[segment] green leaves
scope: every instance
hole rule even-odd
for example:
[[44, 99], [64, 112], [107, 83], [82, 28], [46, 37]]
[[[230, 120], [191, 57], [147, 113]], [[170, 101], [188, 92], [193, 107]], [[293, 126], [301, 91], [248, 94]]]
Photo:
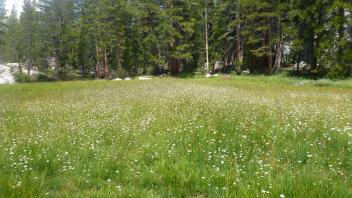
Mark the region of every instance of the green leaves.
[[[208, 51], [211, 65], [219, 61], [231, 66], [237, 62], [245, 68], [256, 70], [258, 64], [262, 73], [267, 70], [274, 61], [279, 64], [282, 59], [286, 65], [295, 64], [298, 59], [305, 62], [313, 68], [330, 69], [336, 67], [344, 67], [335, 71], [344, 71], [343, 76], [347, 76], [347, 72], [351, 59], [352, 6], [349, 1], [345, 0], [318, 1], [314, 0], [219, 0], [215, 1], [193, 0], [76, 0], [25, 0], [24, 6], [17, 29], [15, 23], [5, 20], [4, 0], [0, 0], [0, 43], [1, 55], [13, 60], [7, 52], [11, 51], [18, 56], [20, 61], [37, 66], [41, 70], [50, 70], [53, 62], [48, 60], [55, 58], [55, 65], [64, 68], [74, 69], [86, 74], [94, 72], [105, 56], [103, 52], [107, 52], [107, 64], [109, 70], [127, 70], [130, 75], [153, 74], [159, 68], [176, 71], [183, 67], [188, 71], [194, 71], [204, 67], [206, 57], [205, 8], [207, 8]], [[6, 32], [12, 32], [18, 29], [17, 39], [5, 39]], [[20, 47], [14, 48], [15, 40], [24, 44]], [[283, 47], [288, 50], [282, 52]]]

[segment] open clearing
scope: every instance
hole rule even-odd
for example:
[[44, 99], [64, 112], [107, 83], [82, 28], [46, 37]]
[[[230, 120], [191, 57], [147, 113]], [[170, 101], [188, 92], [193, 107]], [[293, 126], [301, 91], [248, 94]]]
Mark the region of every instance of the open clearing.
[[0, 87], [0, 197], [190, 197], [352, 197], [352, 94], [351, 81], [331, 83], [302, 83], [277, 77], [232, 77], [226, 80], [221, 77], [214, 79], [156, 79], [149, 81], [100, 81], [22, 84]]

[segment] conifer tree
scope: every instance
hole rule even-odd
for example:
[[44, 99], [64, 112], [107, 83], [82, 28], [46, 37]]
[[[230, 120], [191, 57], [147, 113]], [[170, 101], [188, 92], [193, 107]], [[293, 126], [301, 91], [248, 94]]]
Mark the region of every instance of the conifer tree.
[[[123, 77], [127, 75], [158, 74], [168, 72], [173, 75], [182, 72], [193, 72], [198, 69], [203, 69], [206, 62], [210, 73], [215, 65], [225, 65], [219, 71], [235, 71], [240, 74], [242, 68], [248, 68], [253, 73], [257, 72], [271, 74], [278, 73], [284, 65], [294, 65], [298, 75], [304, 73], [299, 66], [301, 62], [307, 63], [305, 70], [313, 77], [320, 77], [326, 75], [333, 77], [346, 77], [352, 73], [351, 3], [347, 0], [333, 0], [329, 1], [311, 0], [180, 0], [53, 0], [25, 0], [17, 29], [15, 20], [5, 20], [4, 0], [0, 0], [0, 44], [1, 56], [13, 61], [16, 53], [18, 61], [27, 65], [28, 71], [35, 66], [43, 71], [50, 70], [52, 65], [57, 74], [64, 74], [68, 72], [77, 72], [87, 75], [94, 73], [97, 78], [115, 76], [110, 71], [116, 71], [116, 76]], [[14, 40], [16, 34], [4, 36], [5, 31], [19, 32]], [[15, 40], [23, 44], [15, 49]]]
[[38, 6], [40, 11], [41, 29], [41, 42], [46, 44], [44, 45], [47, 49], [47, 56], [55, 58], [55, 72], [63, 72], [60, 70], [64, 70], [63, 66], [70, 64], [70, 55], [72, 51], [73, 28], [74, 18], [74, 0], [40, 0]]
[[20, 31], [21, 41], [22, 43], [21, 48], [23, 49], [23, 53], [24, 61], [26, 65], [27, 69], [27, 73], [30, 74], [31, 69], [33, 68], [36, 63], [36, 61], [35, 60], [39, 57], [36, 57], [35, 51], [37, 47], [38, 42], [37, 37], [38, 31], [36, 24], [37, 16], [38, 16], [34, 6], [36, 6], [35, 1], [29, 0], [24, 0], [23, 9], [23, 10], [20, 17]]
[[5, 6], [6, 0], [0, 0], [0, 63], [2, 62], [4, 57], [3, 54], [4, 54], [3, 50], [5, 42], [4, 39], [3, 39], [6, 27], [5, 25], [6, 15], [6, 11]]
[[21, 64], [23, 56], [21, 47], [20, 30], [19, 22], [17, 12], [15, 7], [14, 5], [6, 21], [6, 28], [7, 26], [4, 36], [5, 43], [4, 50], [4, 54], [6, 58], [6, 62], [17, 63], [18, 63], [19, 67], [20, 73], [22, 73], [22, 68]]

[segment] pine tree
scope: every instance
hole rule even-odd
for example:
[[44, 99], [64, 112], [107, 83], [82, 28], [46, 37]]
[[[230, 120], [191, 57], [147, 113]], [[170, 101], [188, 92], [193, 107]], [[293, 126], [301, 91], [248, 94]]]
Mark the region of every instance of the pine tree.
[[145, 70], [149, 68], [150, 69], [149, 73], [154, 74], [163, 69], [167, 69], [165, 67], [166, 63], [163, 58], [164, 54], [164, 46], [166, 45], [164, 36], [165, 30], [164, 28], [168, 25], [166, 22], [166, 13], [162, 10], [158, 4], [153, 2], [147, 1], [141, 1], [140, 7], [141, 19], [141, 25], [143, 41], [143, 47], [144, 51], [143, 55], [143, 60], [146, 64]]
[[4, 39], [3, 39], [6, 27], [5, 23], [6, 17], [6, 11], [5, 6], [6, 0], [0, 0], [0, 63], [2, 62], [4, 57], [3, 56], [4, 52], [3, 54], [4, 41], [5, 43]]
[[37, 14], [35, 10], [35, 1], [27, 0], [25, 0], [23, 6], [23, 12], [21, 13], [20, 20], [20, 28], [21, 32], [20, 33], [22, 45], [21, 47], [23, 50], [24, 61], [26, 65], [27, 69], [27, 73], [30, 74], [31, 69], [34, 67], [35, 63], [35, 54], [36, 42], [37, 30], [36, 26]]
[[350, 47], [348, 34], [348, 24], [349, 26], [348, 16], [352, 11], [352, 5], [346, 1], [334, 0], [327, 8], [325, 12], [326, 22], [317, 30], [322, 36], [322, 40], [319, 45], [317, 51], [321, 61], [320, 62], [321, 65], [329, 70], [329, 77], [345, 77], [350, 75], [350, 64], [352, 60], [351, 48]]
[[196, 1], [184, 0], [178, 0], [176, 1], [172, 1], [166, 2], [165, 8], [168, 15], [169, 21], [169, 27], [166, 34], [170, 39], [168, 48], [169, 70], [171, 74], [176, 74], [183, 69], [188, 64], [192, 61], [193, 55], [191, 50], [192, 44], [191, 40], [195, 32], [195, 28], [197, 20], [196, 16], [191, 12], [200, 8], [200, 4]]
[[318, 46], [320, 45], [324, 33], [319, 30], [322, 30], [325, 22], [326, 22], [326, 17], [325, 13], [327, 6], [328, 8], [329, 1], [304, 0], [295, 0], [293, 3], [295, 10], [299, 10], [296, 13], [296, 28], [298, 32], [298, 36], [302, 44], [301, 49], [302, 47], [301, 55], [299, 59], [303, 61], [307, 62], [310, 67], [310, 70], [313, 74], [318, 72], [319, 68], [318, 67], [319, 63], [318, 50]]
[[229, 66], [236, 65], [238, 73], [240, 73], [243, 57], [243, 46], [244, 42], [243, 38], [244, 34], [243, 27], [244, 29], [244, 22], [242, 14], [242, 5], [240, 0], [233, 1], [227, 0], [223, 0], [214, 5], [215, 12], [212, 18], [213, 25], [212, 38], [213, 47], [216, 48], [216, 54], [212, 54], [217, 60], [221, 59], [225, 66]]
[[[4, 0], [0, 0], [0, 44], [1, 56], [5, 56], [13, 62], [16, 55], [18, 60], [26, 64], [28, 70], [35, 66], [42, 70], [50, 70], [48, 59], [53, 60], [57, 74], [80, 70], [82, 74], [88, 75], [95, 70], [96, 77], [100, 78], [103, 73], [106, 80], [109, 76], [109, 72], [114, 70], [120, 78], [128, 75], [159, 74], [167, 70], [173, 75], [182, 71], [191, 72], [204, 67], [204, 63], [208, 64], [208, 72], [212, 72], [212, 65], [220, 60], [225, 66], [224, 71], [235, 70], [239, 75], [242, 68], [249, 68], [251, 72], [264, 72], [271, 74], [279, 72], [283, 64], [297, 64], [297, 75], [299, 71], [299, 64], [302, 60], [307, 63], [312, 77], [327, 74], [331, 77], [345, 77], [352, 73], [351, 4], [346, 0], [321, 1], [317, 0], [218, 0], [116, 0], [37, 0], [25, 0], [18, 27], [14, 29], [15, 17], [5, 21]], [[9, 34], [3, 35], [9, 28], [11, 33], [19, 29], [18, 39]], [[23, 44], [16, 48], [15, 40]], [[5, 46], [3, 40], [8, 40]]]
[[114, 53], [114, 57], [115, 67], [117, 73], [119, 77], [124, 77], [124, 70], [122, 65], [122, 61], [121, 52], [124, 39], [124, 32], [126, 27], [123, 23], [124, 19], [122, 18], [128, 16], [125, 11], [125, 5], [124, 1], [120, 0], [114, 0], [110, 6], [107, 8], [110, 10], [108, 10], [111, 15], [112, 24], [111, 29], [113, 31], [112, 34], [114, 37], [112, 40], [113, 43], [112, 48]]
[[22, 72], [21, 62], [23, 57], [21, 46], [20, 31], [19, 22], [17, 12], [15, 8], [15, 6], [14, 5], [9, 16], [6, 21], [6, 31], [4, 35], [5, 41], [5, 45], [6, 44], [4, 49], [7, 63], [8, 62], [15, 63], [16, 61], [19, 65], [19, 69], [21, 74]]
[[73, 35], [74, 9], [74, 0], [39, 0], [38, 6], [40, 11], [41, 29], [41, 33], [42, 43], [45, 43], [47, 50], [47, 57], [54, 57], [55, 61], [55, 71], [58, 72], [63, 69], [62, 67], [66, 66], [70, 61], [70, 54], [72, 51], [73, 46], [71, 40], [72, 42]]
[[96, 16], [96, 10], [92, 4], [97, 2], [96, 1], [86, 0], [80, 0], [76, 5], [77, 12], [78, 16], [78, 20], [75, 31], [75, 39], [76, 41], [75, 48], [76, 59], [78, 66], [76, 67], [80, 68], [82, 74], [86, 75], [90, 73], [91, 70], [95, 70], [97, 73], [97, 68], [96, 43], [96, 36], [95, 38], [96, 33], [94, 23], [95, 25], [95, 18], [92, 16]]

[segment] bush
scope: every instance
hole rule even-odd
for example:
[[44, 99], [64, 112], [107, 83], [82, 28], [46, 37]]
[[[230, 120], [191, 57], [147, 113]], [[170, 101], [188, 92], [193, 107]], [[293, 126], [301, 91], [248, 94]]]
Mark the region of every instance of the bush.
[[128, 73], [125, 69], [121, 69], [123, 70], [120, 70], [116, 72], [116, 76], [119, 78], [123, 78], [121, 79], [128, 77]]
[[76, 79], [77, 77], [76, 73], [72, 70], [68, 69], [62, 69], [57, 72], [57, 76], [58, 80], [68, 81]]
[[328, 73], [327, 74], [328, 78], [333, 79], [343, 79], [347, 77], [349, 72], [348, 71], [347, 67], [345, 66], [338, 65], [330, 69]]
[[45, 73], [40, 73], [37, 78], [37, 81], [44, 82], [54, 81], [55, 80], [53, 76], [54, 75], [52, 75]]
[[16, 73], [15, 76], [16, 82], [22, 83], [29, 82], [46, 82], [59, 80], [66, 81], [73, 80], [78, 78], [77, 74], [74, 71], [70, 70], [62, 70], [58, 72], [53, 71], [51, 70], [47, 70], [49, 71], [39, 73], [38, 75], [29, 75], [25, 73]]
[[36, 76], [32, 76], [24, 73], [16, 73], [15, 76], [16, 82], [23, 83], [33, 82], [37, 81], [37, 77]]

